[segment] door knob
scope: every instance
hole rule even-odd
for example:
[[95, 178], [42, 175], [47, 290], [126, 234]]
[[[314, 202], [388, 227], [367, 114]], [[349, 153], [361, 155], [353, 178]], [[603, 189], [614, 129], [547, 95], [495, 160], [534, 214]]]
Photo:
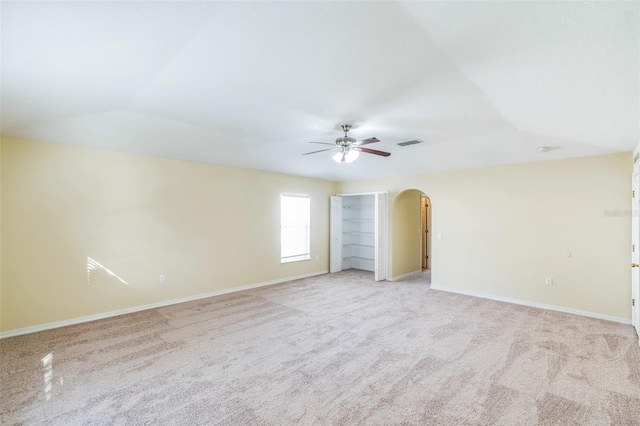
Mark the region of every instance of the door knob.
[[632, 268], [638, 268], [640, 265], [636, 263], [632, 263]]

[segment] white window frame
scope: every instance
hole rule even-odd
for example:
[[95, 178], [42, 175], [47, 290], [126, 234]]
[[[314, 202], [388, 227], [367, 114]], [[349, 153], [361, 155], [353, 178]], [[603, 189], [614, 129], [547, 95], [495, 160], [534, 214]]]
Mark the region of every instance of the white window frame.
[[[287, 263], [312, 259], [311, 258], [310, 251], [311, 229], [311, 198], [309, 195], [291, 194], [281, 194], [280, 202], [281, 214], [281, 239], [280, 243], [281, 249], [281, 263]], [[304, 252], [286, 256], [283, 256], [283, 231], [290, 225], [284, 224], [283, 211], [283, 202], [285, 197], [290, 198], [303, 198], [308, 200], [309, 212], [305, 228], [306, 234], [306, 248]]]

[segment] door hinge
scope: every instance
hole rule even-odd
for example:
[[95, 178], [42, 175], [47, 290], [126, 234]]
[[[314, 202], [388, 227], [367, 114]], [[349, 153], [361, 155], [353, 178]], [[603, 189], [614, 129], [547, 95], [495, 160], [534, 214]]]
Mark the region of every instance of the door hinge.
[[635, 299], [632, 299], [632, 306], [635, 306]]
[[635, 252], [635, 244], [633, 244], [632, 247], [632, 252]]

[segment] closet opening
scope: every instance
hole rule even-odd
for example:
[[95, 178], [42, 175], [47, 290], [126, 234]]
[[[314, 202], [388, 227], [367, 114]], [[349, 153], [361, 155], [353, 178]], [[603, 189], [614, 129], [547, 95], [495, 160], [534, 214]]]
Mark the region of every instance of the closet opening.
[[349, 269], [356, 269], [374, 272], [375, 280], [379, 281], [387, 279], [387, 193], [342, 194], [331, 197], [330, 268], [331, 273]]

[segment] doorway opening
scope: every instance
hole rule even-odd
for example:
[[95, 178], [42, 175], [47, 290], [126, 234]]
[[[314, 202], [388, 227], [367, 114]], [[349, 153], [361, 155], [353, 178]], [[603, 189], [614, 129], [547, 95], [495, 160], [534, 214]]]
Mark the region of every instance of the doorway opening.
[[392, 263], [391, 268], [393, 276], [392, 281], [407, 281], [431, 284], [431, 230], [432, 204], [430, 198], [422, 191], [415, 189], [409, 189], [399, 193], [393, 202], [392, 229]]
[[638, 215], [638, 211], [640, 196], [640, 162], [635, 163], [632, 178], [632, 206], [633, 210], [632, 219], [632, 241], [631, 264], [632, 286], [631, 296], [632, 296], [631, 316], [633, 325], [639, 338], [640, 345], [640, 218]]
[[431, 224], [430, 199], [422, 192], [421, 201], [421, 228], [422, 242], [421, 249], [422, 269], [423, 271], [431, 269], [430, 261], [431, 257], [430, 230]]
[[330, 273], [351, 269], [374, 272], [374, 281], [387, 280], [387, 193], [379, 192], [377, 193], [341, 194], [331, 197], [330, 236]]

